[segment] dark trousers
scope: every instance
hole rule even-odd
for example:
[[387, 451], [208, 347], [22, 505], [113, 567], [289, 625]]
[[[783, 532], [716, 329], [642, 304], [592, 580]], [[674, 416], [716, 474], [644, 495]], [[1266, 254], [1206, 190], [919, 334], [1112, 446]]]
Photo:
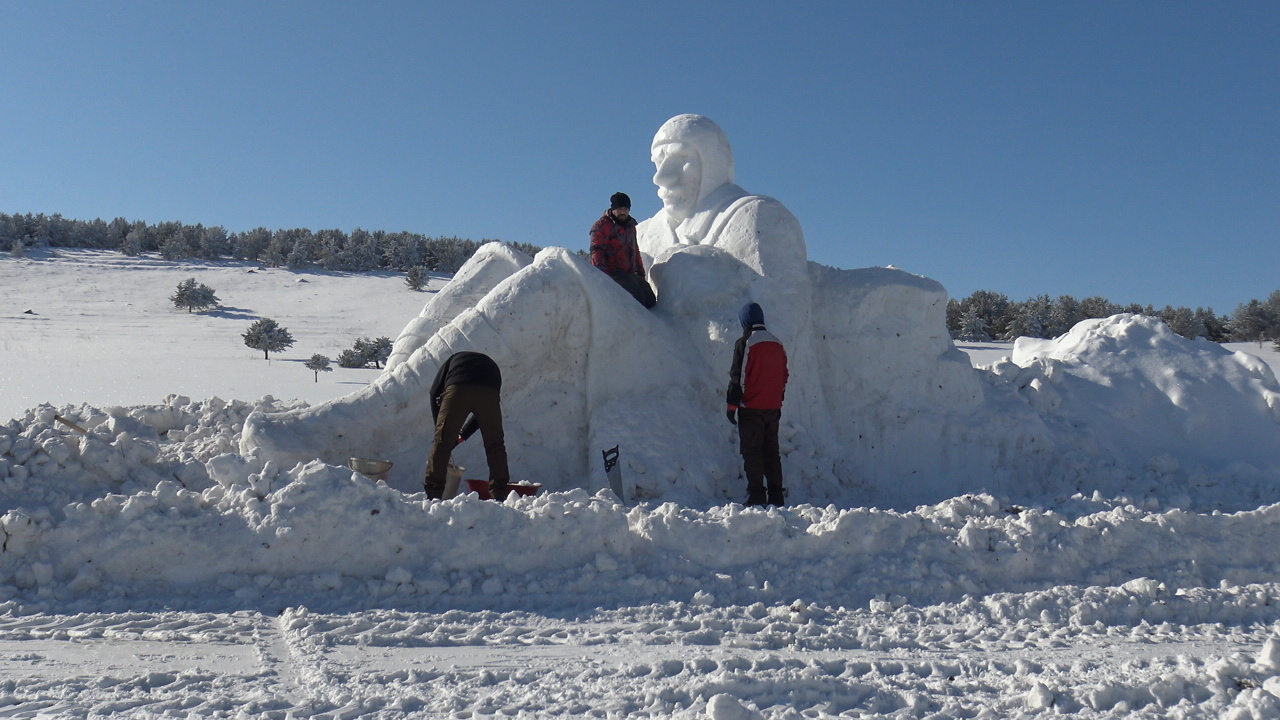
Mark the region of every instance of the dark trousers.
[[[748, 486], [748, 504], [764, 504], [765, 500], [774, 505], [782, 505], [784, 501], [784, 481], [779, 449], [778, 437], [781, 409], [768, 410], [741, 408], [737, 412], [742, 455]], [[767, 496], [765, 483], [767, 479]]]
[[611, 276], [616, 282], [647, 309], [652, 309], [656, 304], [656, 298], [651, 287], [647, 281], [632, 273], [620, 273]]
[[445, 387], [437, 419], [433, 445], [428, 465], [425, 487], [428, 496], [438, 498], [443, 495], [450, 456], [457, 443], [460, 431], [467, 417], [474, 414], [482, 436], [488, 464], [491, 496], [500, 499], [505, 498], [510, 478], [504, 440], [499, 390], [482, 385], [468, 384], [456, 384]]

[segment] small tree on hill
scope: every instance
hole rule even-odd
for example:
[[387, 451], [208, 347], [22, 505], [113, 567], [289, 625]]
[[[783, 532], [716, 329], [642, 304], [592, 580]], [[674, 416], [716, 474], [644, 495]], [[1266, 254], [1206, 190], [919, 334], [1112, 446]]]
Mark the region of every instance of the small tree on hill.
[[196, 309], [203, 309], [211, 307], [216, 307], [219, 301], [213, 289], [206, 285], [197, 283], [194, 278], [189, 278], [179, 283], [176, 292], [170, 299], [177, 308], [187, 307], [189, 313]]
[[350, 349], [342, 351], [339, 355], [337, 361], [340, 367], [347, 368], [360, 368], [365, 367], [368, 363], [367, 359], [360, 353]]
[[407, 272], [405, 280], [406, 285], [413, 291], [422, 291], [428, 280], [427, 270], [423, 267], [419, 265], [410, 268]]
[[322, 354], [313, 354], [309, 360], [305, 363], [305, 367], [312, 370], [315, 374], [315, 382], [318, 382], [318, 375], [320, 371], [328, 372], [332, 371], [330, 364], [330, 359], [326, 356]]
[[362, 338], [355, 341], [352, 349], [345, 350], [338, 356], [338, 362], [341, 367], [348, 368], [357, 368], [366, 367], [371, 364], [376, 368], [381, 368], [391, 353], [394, 344], [389, 337], [383, 336], [373, 340], [366, 338]]
[[247, 332], [243, 334], [245, 344], [251, 348], [264, 351], [264, 358], [269, 359], [269, 352], [274, 351], [279, 352], [293, 345], [294, 341], [287, 329], [280, 326], [275, 320], [267, 318], [261, 318], [250, 325]]
[[370, 357], [376, 368], [381, 368], [389, 357], [393, 348], [393, 343], [388, 336], [377, 337], [373, 342]]

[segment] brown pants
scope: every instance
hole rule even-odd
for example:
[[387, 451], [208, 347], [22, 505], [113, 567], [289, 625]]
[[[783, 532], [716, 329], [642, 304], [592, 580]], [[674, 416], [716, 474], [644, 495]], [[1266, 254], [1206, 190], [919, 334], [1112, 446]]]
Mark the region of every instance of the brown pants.
[[428, 464], [425, 489], [429, 497], [440, 498], [443, 494], [450, 455], [457, 444], [460, 431], [468, 416], [475, 415], [483, 440], [489, 471], [491, 496], [500, 499], [505, 498], [510, 478], [505, 447], [499, 390], [482, 385], [456, 384], [445, 387], [437, 419], [433, 445]]
[[[744, 467], [748, 485], [748, 503], [780, 505], [784, 503], [784, 481], [779, 448], [778, 435], [781, 410], [768, 410], [740, 408], [738, 414], [741, 453], [744, 459]], [[765, 480], [768, 484], [766, 494]]]

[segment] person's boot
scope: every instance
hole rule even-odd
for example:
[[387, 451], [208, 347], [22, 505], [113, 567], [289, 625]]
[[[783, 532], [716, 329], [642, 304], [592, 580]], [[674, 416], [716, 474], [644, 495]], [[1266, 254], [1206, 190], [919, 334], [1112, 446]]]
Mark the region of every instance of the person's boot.
[[745, 504], [747, 507], [758, 506], [765, 506], [767, 503], [767, 497], [763, 488], [753, 488], [748, 490], [748, 498]]
[[504, 502], [510, 491], [508, 483], [504, 482], [500, 483], [491, 480], [489, 486], [489, 490], [491, 498], [500, 502]]
[[786, 492], [785, 488], [778, 487], [780, 488], [769, 488], [768, 495], [768, 504], [774, 506], [780, 507], [785, 505], [785, 500]]
[[437, 500], [442, 499], [444, 490], [444, 483], [436, 484], [429, 481], [424, 481], [424, 490], [428, 498]]

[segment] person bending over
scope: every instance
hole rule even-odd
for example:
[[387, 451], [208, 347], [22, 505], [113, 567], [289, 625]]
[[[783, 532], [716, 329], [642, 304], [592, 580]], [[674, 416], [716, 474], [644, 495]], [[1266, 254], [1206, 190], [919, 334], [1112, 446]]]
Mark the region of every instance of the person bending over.
[[430, 392], [435, 431], [424, 487], [429, 498], [440, 499], [443, 495], [450, 456], [456, 445], [470, 437], [477, 429], [481, 432], [489, 468], [490, 495], [501, 502], [507, 497], [510, 479], [504, 438], [500, 400], [501, 374], [497, 364], [486, 354], [466, 351], [453, 354], [442, 363], [430, 388]]

